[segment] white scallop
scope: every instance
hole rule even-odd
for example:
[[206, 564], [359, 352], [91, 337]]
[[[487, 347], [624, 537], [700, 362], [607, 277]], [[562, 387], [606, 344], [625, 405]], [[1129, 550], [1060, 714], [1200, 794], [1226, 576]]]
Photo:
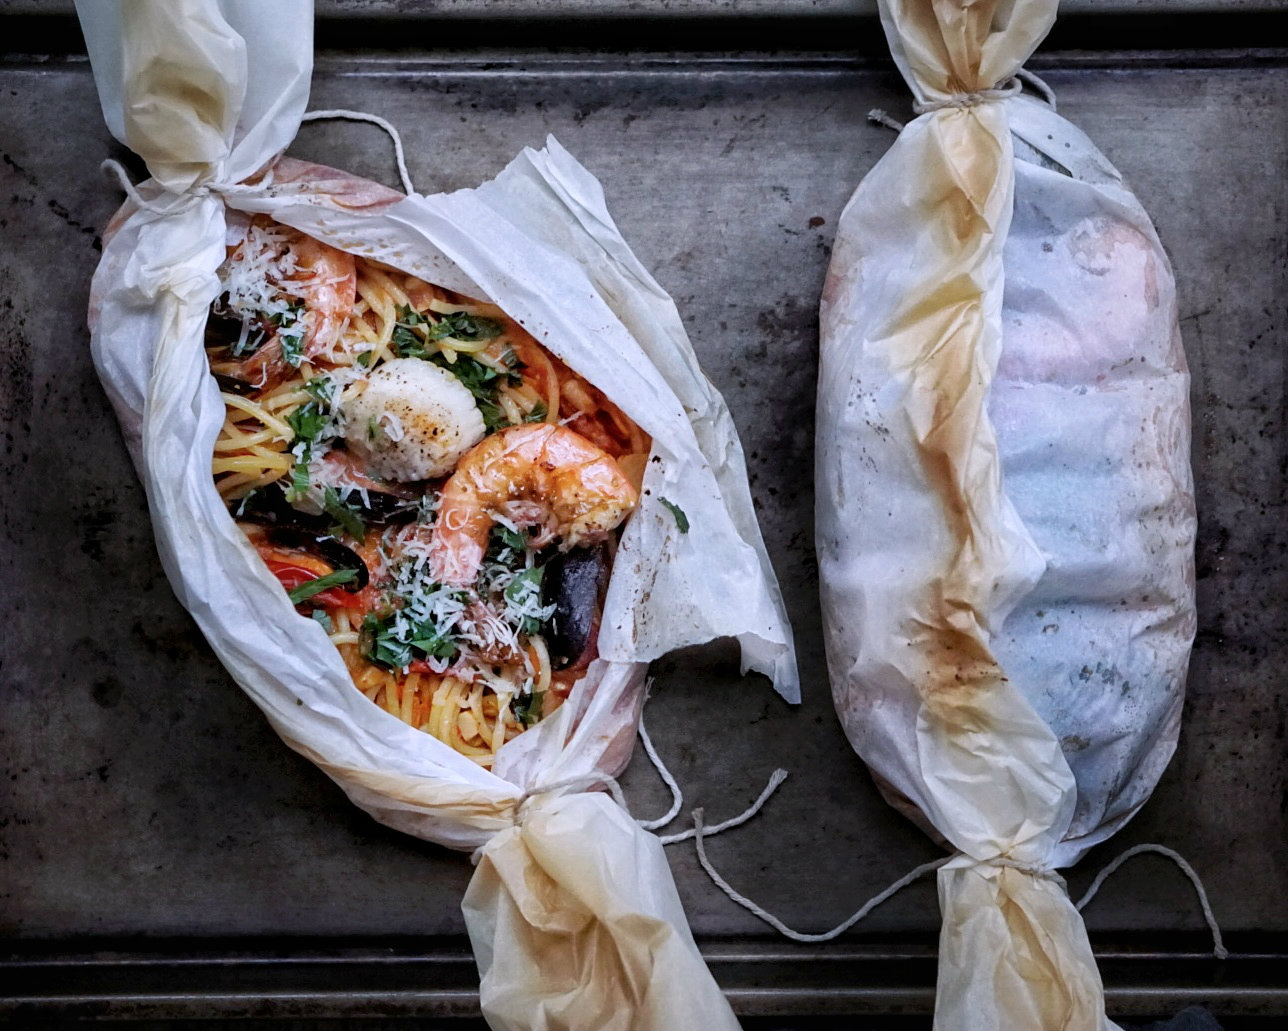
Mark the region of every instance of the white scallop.
[[353, 384], [341, 400], [346, 441], [350, 451], [366, 462], [370, 474], [389, 480], [412, 481], [440, 477], [450, 472], [463, 454], [484, 436], [487, 428], [470, 392], [449, 372], [423, 359], [401, 358], [388, 361], [374, 370], [364, 383]]

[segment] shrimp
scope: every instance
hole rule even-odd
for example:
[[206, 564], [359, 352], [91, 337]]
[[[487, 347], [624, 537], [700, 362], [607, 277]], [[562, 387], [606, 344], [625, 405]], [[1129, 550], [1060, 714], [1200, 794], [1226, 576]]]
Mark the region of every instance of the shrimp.
[[327, 245], [287, 226], [255, 220], [245, 227], [242, 239], [234, 246], [218, 274], [225, 294], [215, 305], [214, 314], [238, 325], [240, 332], [231, 349], [234, 357], [252, 354], [230, 362], [222, 362], [218, 372], [260, 390], [287, 379], [301, 360], [331, 353], [342, 336], [355, 307], [357, 275], [354, 256]]
[[293, 258], [293, 273], [282, 281], [283, 289], [296, 293], [302, 298], [305, 307], [302, 352], [306, 359], [329, 354], [339, 341], [351, 315], [356, 301], [357, 279], [354, 256], [297, 232], [291, 232], [287, 239], [287, 251]]
[[531, 543], [538, 548], [559, 539], [561, 551], [603, 539], [625, 519], [639, 499], [636, 490], [610, 455], [574, 431], [557, 425], [537, 423], [509, 427], [487, 437], [465, 454], [443, 487], [430, 552], [433, 573], [440, 583], [467, 587], [475, 581], [486, 551], [492, 525], [500, 514], [520, 525], [543, 527]]

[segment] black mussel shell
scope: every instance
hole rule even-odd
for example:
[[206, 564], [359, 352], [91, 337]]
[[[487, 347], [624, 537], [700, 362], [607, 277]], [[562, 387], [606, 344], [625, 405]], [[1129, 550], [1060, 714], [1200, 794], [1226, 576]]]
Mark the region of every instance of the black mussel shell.
[[543, 580], [546, 604], [555, 604], [548, 643], [552, 658], [558, 667], [566, 666], [582, 655], [590, 644], [598, 608], [608, 580], [608, 562], [605, 546], [597, 545], [589, 548], [577, 548], [553, 558], [546, 566]]

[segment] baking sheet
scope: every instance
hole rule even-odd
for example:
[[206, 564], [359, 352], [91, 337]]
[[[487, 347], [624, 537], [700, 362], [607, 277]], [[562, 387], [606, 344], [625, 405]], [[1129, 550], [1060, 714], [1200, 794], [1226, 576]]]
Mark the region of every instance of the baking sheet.
[[[120, 198], [96, 168], [115, 148], [103, 127], [87, 64], [75, 58], [0, 61], [0, 417], [5, 425], [2, 568], [12, 593], [0, 669], [0, 931], [10, 948], [0, 1015], [107, 1012], [117, 1016], [470, 1014], [473, 1005], [459, 901], [470, 872], [465, 858], [378, 828], [309, 765], [284, 748], [214, 660], [166, 584], [153, 550], [144, 500], [89, 362], [83, 310], [99, 232]], [[889, 132], [864, 120], [873, 106], [907, 117], [908, 94], [888, 65], [829, 54], [564, 54], [441, 50], [434, 55], [320, 53], [311, 106], [370, 110], [401, 128], [413, 179], [424, 192], [476, 185], [550, 131], [600, 178], [623, 233], [676, 301], [701, 359], [740, 425], [765, 535], [795, 623], [806, 703], [793, 710], [738, 676], [733, 646], [696, 648], [658, 662], [646, 722], [687, 796], [713, 822], [743, 809], [777, 765], [793, 774], [756, 821], [708, 844], [710, 857], [736, 886], [800, 930], [826, 929], [936, 849], [883, 803], [838, 728], [824, 681], [811, 515], [816, 306], [836, 217], [857, 181], [890, 144]], [[1206, 1001], [1224, 1014], [1288, 1013], [1278, 959], [1288, 952], [1288, 690], [1288, 428], [1285, 424], [1288, 259], [1288, 54], [1198, 53], [1051, 54], [1031, 62], [1056, 91], [1061, 108], [1124, 173], [1154, 220], [1174, 263], [1193, 384], [1200, 621], [1180, 750], [1151, 802], [1128, 828], [1068, 875], [1075, 896], [1120, 848], [1150, 840], [1181, 850], [1202, 875], [1236, 956], [1223, 966], [1201, 958], [1202, 923], [1186, 881], [1158, 857], [1133, 859], [1086, 911], [1093, 942], [1102, 953], [1111, 1013], [1168, 1013], [1176, 1000]], [[929, 1011], [938, 912], [930, 884], [907, 889], [832, 947], [793, 947], [715, 891], [683, 844], [669, 853], [693, 928], [740, 1012], [754, 1015]], [[292, 154], [394, 182], [389, 142], [371, 126], [329, 122], [304, 127]], [[641, 754], [623, 779], [635, 815], [656, 816], [670, 800]]]

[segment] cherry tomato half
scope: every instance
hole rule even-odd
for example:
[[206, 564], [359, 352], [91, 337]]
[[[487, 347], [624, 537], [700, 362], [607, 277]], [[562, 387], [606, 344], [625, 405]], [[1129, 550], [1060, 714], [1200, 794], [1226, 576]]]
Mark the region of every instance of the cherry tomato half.
[[[304, 567], [268, 558], [267, 566], [287, 591], [320, 578], [317, 573]], [[347, 592], [337, 587], [324, 590], [300, 603], [330, 609], [338, 608], [359, 609], [364, 608], [360, 594]]]

